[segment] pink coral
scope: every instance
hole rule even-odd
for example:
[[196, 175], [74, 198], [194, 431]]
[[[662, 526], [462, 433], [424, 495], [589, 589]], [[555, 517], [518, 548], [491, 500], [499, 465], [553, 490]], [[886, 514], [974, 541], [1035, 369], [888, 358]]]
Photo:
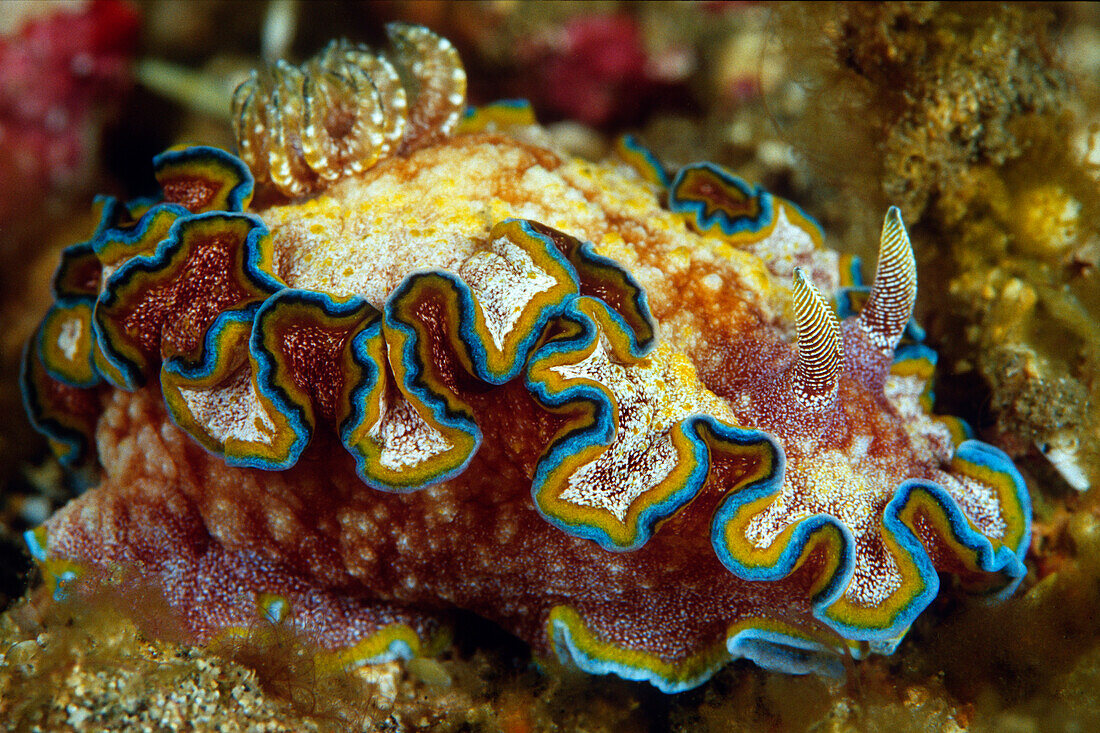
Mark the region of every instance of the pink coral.
[[102, 114], [129, 84], [129, 60], [135, 46], [140, 21], [136, 9], [121, 0], [96, 0], [78, 11], [50, 4], [44, 6], [49, 12], [28, 19], [18, 32], [0, 37], [0, 178], [6, 181], [22, 180], [22, 186], [5, 186], [0, 199], [0, 221], [6, 220], [33, 194], [72, 184], [89, 165]]
[[643, 45], [641, 30], [633, 17], [625, 14], [578, 16], [567, 22], [559, 35], [550, 40], [549, 47], [534, 65], [540, 90], [536, 96], [552, 113], [597, 126], [621, 121], [637, 114], [644, 100], [650, 99], [658, 84], [647, 69], [647, 55]]

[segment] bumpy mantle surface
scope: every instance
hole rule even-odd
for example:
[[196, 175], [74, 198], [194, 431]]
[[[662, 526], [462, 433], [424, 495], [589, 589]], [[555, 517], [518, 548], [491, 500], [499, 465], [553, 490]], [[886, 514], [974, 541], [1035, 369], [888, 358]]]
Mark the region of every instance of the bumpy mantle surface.
[[[364, 663], [429, 652], [438, 642], [448, 608], [470, 609], [585, 670], [647, 680], [668, 692], [695, 686], [736, 656], [791, 672], [830, 669], [842, 653], [890, 652], [938, 590], [938, 572], [954, 573], [970, 589], [1003, 596], [1022, 578], [1031, 512], [1019, 474], [1002, 452], [966, 437], [964, 425], [928, 413], [933, 356], [909, 318], [917, 286], [908, 241], [896, 210], [887, 215], [875, 287], [858, 284], [858, 267], [822, 247], [820, 229], [795, 206], [705, 163], [669, 176], [635, 140], [621, 140], [617, 158], [599, 165], [569, 158], [532, 142], [538, 132], [514, 104], [477, 111], [452, 136], [429, 134], [318, 194], [249, 213], [254, 180], [241, 161], [211, 147], [169, 151], [155, 160], [163, 200], [123, 205], [107, 199], [94, 237], [67, 250], [55, 280], [55, 301], [27, 352], [24, 383], [28, 411], [68, 465], [98, 484], [27, 538], [53, 581], [125, 567], [155, 579], [195, 633], [204, 638], [249, 626], [258, 613], [291, 624], [332, 651], [338, 663]], [[840, 322], [821, 293], [837, 302]]]

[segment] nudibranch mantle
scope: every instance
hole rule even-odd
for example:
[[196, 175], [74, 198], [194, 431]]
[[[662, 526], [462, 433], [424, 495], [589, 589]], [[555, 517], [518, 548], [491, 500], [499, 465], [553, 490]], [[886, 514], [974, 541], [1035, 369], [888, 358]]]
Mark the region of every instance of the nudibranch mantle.
[[[444, 642], [447, 611], [459, 607], [490, 618], [537, 648], [594, 673], [610, 672], [673, 692], [700, 684], [733, 657], [787, 672], [834, 671], [841, 654], [890, 653], [937, 592], [941, 572], [994, 599], [1010, 593], [1023, 575], [1031, 509], [1021, 476], [1001, 451], [970, 439], [962, 422], [930, 413], [933, 354], [910, 317], [917, 282], [908, 240], [896, 209], [887, 215], [877, 277], [869, 289], [858, 280], [858, 266], [824, 247], [820, 228], [798, 207], [707, 163], [668, 175], [636, 139], [623, 138], [607, 162], [582, 161], [557, 151], [517, 103], [479, 109], [459, 121], [447, 111], [459, 86], [448, 49], [404, 28], [439, 65], [432, 104], [407, 101], [418, 137], [401, 142], [396, 132], [352, 175], [290, 163], [311, 195], [250, 209], [255, 183], [243, 162], [212, 147], [169, 151], [154, 161], [163, 198], [127, 204], [105, 199], [94, 236], [66, 250], [54, 284], [55, 302], [25, 354], [23, 381], [27, 411], [67, 465], [99, 483], [27, 536], [32, 552], [55, 583], [127, 567], [157, 582], [192, 632], [204, 639], [250, 627], [257, 615], [291, 625], [329, 650], [336, 664], [357, 664], [430, 653]], [[351, 51], [334, 45], [317, 65], [276, 73], [265, 93], [285, 96]], [[299, 196], [291, 177], [269, 183], [289, 196]], [[397, 89], [367, 105], [399, 106]], [[263, 126], [249, 125], [254, 154]]]

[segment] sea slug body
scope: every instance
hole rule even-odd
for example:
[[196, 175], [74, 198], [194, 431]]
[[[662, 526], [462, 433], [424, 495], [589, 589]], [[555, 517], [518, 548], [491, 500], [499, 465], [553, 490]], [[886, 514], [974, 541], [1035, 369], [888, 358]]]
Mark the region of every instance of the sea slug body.
[[[520, 103], [462, 113], [465, 77], [449, 44], [424, 29], [399, 27], [395, 60], [337, 43], [300, 68], [282, 65], [259, 74], [237, 96], [242, 161], [213, 147], [172, 150], [154, 160], [162, 199], [125, 205], [104, 198], [99, 226], [89, 240], [65, 250], [54, 284], [55, 302], [26, 351], [23, 380], [27, 411], [67, 465], [94, 484], [27, 539], [48, 578], [57, 583], [126, 567], [155, 582], [201, 640], [249, 626], [258, 614], [281, 620], [330, 651], [337, 664], [359, 664], [429, 653], [438, 646], [451, 608], [479, 613], [562, 661], [679, 691], [700, 684], [733, 657], [789, 672], [834, 671], [843, 654], [891, 653], [948, 572], [970, 590], [1001, 598], [1020, 582], [1031, 509], [1021, 477], [1003, 452], [969, 438], [961, 421], [930, 414], [933, 354], [910, 319], [917, 286], [912, 251], [897, 209], [886, 215], [877, 277], [870, 289], [858, 282], [858, 267], [823, 247], [821, 230], [796, 206], [707, 163], [669, 174], [639, 141], [624, 137], [610, 160], [592, 164], [552, 150]], [[321, 107], [341, 110], [322, 133], [302, 121]], [[272, 204], [252, 210], [253, 170]]]

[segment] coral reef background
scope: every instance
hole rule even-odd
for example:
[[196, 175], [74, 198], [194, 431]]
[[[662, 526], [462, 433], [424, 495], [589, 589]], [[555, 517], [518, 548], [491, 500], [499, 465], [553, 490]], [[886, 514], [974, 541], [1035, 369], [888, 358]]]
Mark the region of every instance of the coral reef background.
[[[0, 397], [10, 416], [0, 434], [0, 605], [0, 719], [17, 729], [123, 729], [135, 725], [310, 730], [751, 730], [766, 729], [1029, 730], [1100, 726], [1100, 493], [1100, 230], [1100, 107], [1094, 83], [1100, 66], [1100, 13], [1095, 7], [920, 3], [755, 6], [738, 3], [564, 4], [393, 2], [97, 2], [0, 6], [0, 77], [23, 82], [0, 84], [0, 124], [6, 186], [0, 191], [3, 337]], [[799, 203], [823, 224], [833, 248], [865, 255], [886, 205], [900, 205], [917, 251], [923, 324], [941, 355], [937, 410], [968, 418], [979, 436], [1011, 453], [1025, 472], [1036, 513], [1029, 577], [1015, 597], [996, 609], [943, 597], [919, 621], [895, 656], [850, 664], [845, 681], [778, 676], [738, 662], [699, 690], [665, 698], [646, 686], [537, 668], [522, 645], [472, 618], [443, 657], [326, 676], [310, 665], [310, 650], [273, 627], [233, 644], [198, 649], [175, 637], [156, 596], [146, 591], [58, 604], [33, 580], [19, 536], [76, 491], [20, 418], [15, 377], [21, 345], [43, 311], [56, 252], [89, 229], [91, 191], [104, 190], [131, 197], [152, 191], [149, 157], [178, 141], [231, 146], [229, 94], [259, 57], [304, 59], [335, 35], [380, 44], [383, 22], [396, 19], [428, 25], [458, 45], [469, 72], [471, 102], [526, 96], [559, 142], [581, 155], [601, 157], [614, 133], [634, 130], [671, 165], [711, 159]], [[15, 153], [49, 133], [74, 152], [42, 169], [19, 168]], [[99, 45], [78, 49], [61, 42], [79, 18]]]

